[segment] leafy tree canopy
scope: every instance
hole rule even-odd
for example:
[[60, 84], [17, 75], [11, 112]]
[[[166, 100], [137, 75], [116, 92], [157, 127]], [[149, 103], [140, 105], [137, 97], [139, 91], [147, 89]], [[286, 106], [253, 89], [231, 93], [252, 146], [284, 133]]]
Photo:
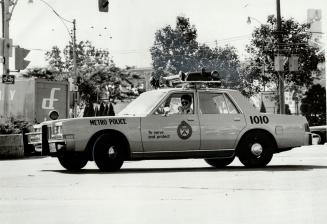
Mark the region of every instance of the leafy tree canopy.
[[278, 75], [274, 68], [274, 58], [276, 54], [280, 53], [287, 57], [292, 55], [296, 55], [299, 57], [298, 62], [299, 66], [298, 71], [289, 71], [289, 64], [287, 60], [284, 66], [284, 71], [286, 87], [294, 88], [294, 86], [301, 87], [308, 87], [313, 84], [314, 76], [311, 74], [315, 73], [319, 77], [321, 72], [317, 68], [317, 63], [325, 60], [323, 53], [317, 53], [319, 50], [317, 46], [310, 44], [311, 34], [309, 31], [309, 24], [301, 24], [292, 19], [282, 19], [281, 28], [281, 44], [278, 46], [278, 38], [279, 34], [276, 31], [277, 22], [276, 17], [272, 15], [267, 17], [267, 23], [262, 25], [253, 31], [251, 43], [247, 47], [247, 52], [251, 55], [245, 69], [246, 71], [245, 77], [251, 82], [254, 80], [258, 80], [263, 85], [270, 82], [277, 83]]
[[[114, 100], [120, 97], [119, 87], [122, 82], [123, 77], [120, 69], [116, 67], [110, 56], [109, 51], [95, 48], [90, 41], [82, 41], [76, 44], [76, 59], [77, 75], [76, 79], [81, 98], [86, 104], [91, 103], [101, 102], [102, 100], [110, 98]], [[73, 44], [70, 42], [62, 51], [55, 45], [50, 51], [46, 52], [46, 59], [49, 64], [49, 68], [37, 68], [29, 69], [25, 75], [25, 77], [32, 77], [44, 78], [48, 80], [59, 81], [67, 80], [70, 77], [75, 77], [73, 61]]]
[[[115, 66], [112, 60], [108, 51], [103, 49], [98, 49], [94, 47], [90, 41], [81, 41], [76, 44], [76, 64], [79, 72], [83, 72], [86, 67], [93, 68], [98, 65], [107, 66]], [[49, 64], [50, 69], [60, 72], [60, 73], [65, 72], [73, 72], [73, 46], [72, 42], [68, 42], [70, 43], [61, 51], [57, 46], [52, 47], [51, 51], [46, 52], [46, 60]]]
[[176, 74], [180, 71], [186, 72], [193, 71], [200, 71], [203, 67], [208, 71], [213, 70], [217, 70], [224, 81], [229, 85], [236, 85], [239, 81], [239, 71], [240, 64], [236, 50], [234, 47], [230, 46], [211, 48], [204, 44], [199, 44], [196, 39], [197, 37], [197, 31], [194, 25], [191, 25], [189, 19], [181, 16], [178, 16], [176, 22], [176, 27], [172, 28], [170, 25], [158, 30], [155, 34], [154, 44], [150, 50], [152, 58], [152, 62], [156, 78], [158, 79], [163, 76], [166, 76], [170, 74]]
[[28, 78], [33, 77], [45, 79], [51, 81], [67, 81], [67, 80], [69, 77], [68, 73], [61, 73], [55, 70], [52, 70], [48, 68], [30, 68], [21, 76]]

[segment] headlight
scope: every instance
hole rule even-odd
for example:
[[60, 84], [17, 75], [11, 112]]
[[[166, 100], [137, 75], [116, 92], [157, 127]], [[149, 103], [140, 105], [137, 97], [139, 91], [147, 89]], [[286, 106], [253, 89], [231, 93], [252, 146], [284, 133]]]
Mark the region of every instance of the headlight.
[[56, 139], [63, 139], [62, 126], [62, 122], [57, 122], [59, 123], [56, 123], [54, 127], [53, 134], [52, 133], [51, 138]]
[[38, 124], [33, 126], [34, 130], [34, 132], [41, 132], [42, 128], [41, 129], [41, 125]]
[[41, 125], [39, 124], [37, 124], [33, 126], [34, 130], [33, 132], [28, 133], [24, 134], [26, 135], [28, 139], [28, 143], [30, 144], [39, 143], [41, 142], [41, 138], [42, 134]]
[[58, 122], [60, 123], [56, 123], [55, 126], [54, 134], [62, 134], [62, 122]]

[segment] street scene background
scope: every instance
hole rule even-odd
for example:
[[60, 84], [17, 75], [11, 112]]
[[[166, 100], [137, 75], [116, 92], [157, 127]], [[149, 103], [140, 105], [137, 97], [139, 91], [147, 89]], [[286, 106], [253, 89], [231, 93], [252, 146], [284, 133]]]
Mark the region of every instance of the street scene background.
[[24, 134], [34, 130], [33, 125], [50, 120], [50, 112], [57, 112], [59, 119], [101, 116], [114, 116], [133, 100], [146, 91], [170, 87], [178, 75], [194, 71], [217, 71], [223, 88], [239, 90], [260, 113], [299, 115], [305, 116], [310, 127], [321, 126], [326, 130], [326, 50], [326, 16], [327, 4], [325, 0], [232, 0], [228, 1], [206, 0], [201, 1], [191, 0], [92, 0], [3, 0], [1, 4], [2, 32], [0, 47], [0, 68], [1, 72], [0, 97], [0, 223], [87, 223], [91, 222], [128, 223], [300, 223], [325, 223], [327, 202], [327, 159], [326, 132], [316, 132], [314, 143], [319, 145], [305, 146], [275, 155], [268, 167], [260, 169], [249, 169], [242, 166], [238, 159], [224, 169], [213, 169], [202, 160], [165, 160], [126, 162], [118, 173], [101, 173], [91, 161], [81, 172], [69, 172], [62, 168], [56, 158], [29, 155], [31, 148], [24, 148]]

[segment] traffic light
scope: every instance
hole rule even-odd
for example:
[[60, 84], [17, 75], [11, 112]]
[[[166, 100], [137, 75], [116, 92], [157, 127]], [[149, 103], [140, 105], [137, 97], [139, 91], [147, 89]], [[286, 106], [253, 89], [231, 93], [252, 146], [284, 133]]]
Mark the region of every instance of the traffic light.
[[31, 51], [23, 48], [17, 47], [15, 49], [15, 70], [23, 70], [29, 65], [30, 61], [24, 60], [27, 55]]
[[98, 5], [100, 13], [101, 12], [108, 12], [109, 6], [109, 1], [107, 0], [98, 0]]

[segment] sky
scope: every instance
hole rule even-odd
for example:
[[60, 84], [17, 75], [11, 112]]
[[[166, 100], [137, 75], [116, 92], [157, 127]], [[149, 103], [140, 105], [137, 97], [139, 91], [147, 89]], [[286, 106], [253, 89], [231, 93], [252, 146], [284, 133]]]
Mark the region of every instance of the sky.
[[[34, 67], [45, 66], [46, 62], [44, 58], [45, 51], [50, 50], [52, 46], [57, 46], [62, 49], [71, 40], [67, 28], [72, 30], [72, 23], [68, 22], [63, 23], [52, 10], [50, 6], [62, 17], [69, 21], [76, 19], [76, 33], [77, 41], [83, 41], [90, 40], [95, 47], [108, 50], [117, 66], [122, 67], [128, 66], [151, 67], [151, 58], [149, 50], [153, 44], [156, 31], [168, 25], [175, 27], [177, 16], [184, 16], [190, 19], [190, 23], [196, 27], [198, 34], [197, 42], [206, 44], [211, 47], [229, 44], [236, 47], [241, 58], [245, 56], [245, 45], [249, 43], [252, 31], [262, 23], [266, 22], [267, 16], [272, 14], [276, 15], [276, 0], [191, 0], [109, 0], [109, 13], [98, 12], [98, 0], [34, 0], [30, 4], [30, 0], [18, 0], [10, 22], [10, 36], [14, 44], [32, 50], [26, 58], [31, 61], [29, 68]], [[307, 12], [309, 8], [322, 10], [322, 23], [326, 25], [327, 0], [281, 0], [281, 17], [289, 18], [291, 17], [302, 23], [307, 21]], [[255, 18], [250, 25], [246, 23], [247, 16]]]

